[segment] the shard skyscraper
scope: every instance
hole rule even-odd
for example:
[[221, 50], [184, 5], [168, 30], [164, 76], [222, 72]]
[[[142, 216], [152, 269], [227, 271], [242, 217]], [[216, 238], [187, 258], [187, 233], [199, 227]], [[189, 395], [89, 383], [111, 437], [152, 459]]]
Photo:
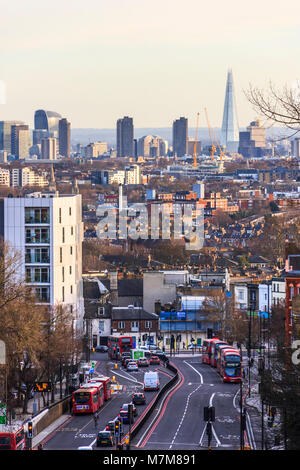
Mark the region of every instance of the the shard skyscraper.
[[223, 116], [221, 136], [221, 144], [226, 147], [227, 152], [238, 152], [239, 140], [239, 130], [234, 89], [233, 78], [231, 69], [229, 69], [227, 77], [225, 99]]

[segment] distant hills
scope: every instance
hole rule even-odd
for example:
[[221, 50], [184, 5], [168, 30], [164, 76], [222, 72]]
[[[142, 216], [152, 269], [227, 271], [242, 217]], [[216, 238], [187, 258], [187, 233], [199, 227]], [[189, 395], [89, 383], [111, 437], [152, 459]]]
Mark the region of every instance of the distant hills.
[[[116, 147], [116, 129], [104, 129], [82, 128], [75, 128], [71, 130], [71, 136], [72, 144], [75, 145], [79, 143], [86, 145], [91, 142], [102, 141], [107, 142], [110, 147]], [[168, 141], [171, 146], [172, 144], [172, 127], [164, 127], [160, 128], [134, 128], [134, 137], [138, 139], [145, 135], [156, 135], [160, 136]], [[281, 138], [290, 136], [293, 132], [291, 130], [278, 127], [271, 127], [266, 130], [267, 138]], [[208, 129], [201, 126], [198, 130], [198, 139], [201, 140], [204, 145], [210, 143], [210, 138]], [[189, 130], [189, 138], [195, 138], [196, 130], [192, 126]], [[214, 128], [214, 132], [217, 138], [220, 139], [221, 132], [221, 128]], [[241, 128], [240, 131], [245, 130], [245, 128]]]

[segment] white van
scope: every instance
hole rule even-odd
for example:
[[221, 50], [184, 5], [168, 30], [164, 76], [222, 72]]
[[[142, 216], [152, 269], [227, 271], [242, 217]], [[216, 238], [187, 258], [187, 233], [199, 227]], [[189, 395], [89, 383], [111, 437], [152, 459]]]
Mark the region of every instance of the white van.
[[144, 377], [144, 391], [151, 390], [158, 390], [160, 389], [160, 385], [159, 376], [157, 372], [151, 372], [153, 371], [149, 372], [145, 372]]

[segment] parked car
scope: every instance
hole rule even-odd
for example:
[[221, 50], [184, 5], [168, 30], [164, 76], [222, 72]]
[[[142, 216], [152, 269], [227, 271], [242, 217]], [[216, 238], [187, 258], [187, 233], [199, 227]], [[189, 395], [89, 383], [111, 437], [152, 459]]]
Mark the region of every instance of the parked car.
[[138, 369], [138, 365], [136, 361], [129, 361], [126, 366], [127, 371], [137, 371]]
[[95, 347], [95, 352], [100, 352], [104, 353], [108, 351], [108, 347], [104, 345], [100, 345]]
[[149, 361], [150, 363], [150, 365], [155, 365], [155, 364], [159, 365], [160, 364], [160, 360], [158, 356], [151, 356]]
[[132, 402], [136, 405], [141, 405], [146, 403], [146, 399], [144, 393], [137, 392], [132, 394]]
[[96, 443], [97, 447], [102, 446], [113, 446], [114, 444], [114, 440], [113, 436], [111, 432], [106, 430], [105, 430], [98, 432]]

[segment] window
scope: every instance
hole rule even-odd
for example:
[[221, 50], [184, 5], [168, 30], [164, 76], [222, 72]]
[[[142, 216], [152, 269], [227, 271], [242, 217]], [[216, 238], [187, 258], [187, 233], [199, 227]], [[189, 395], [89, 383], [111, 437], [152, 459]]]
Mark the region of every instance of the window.
[[71, 276], [72, 272], [72, 266], [69, 266], [69, 273]]
[[145, 321], [145, 328], [147, 329], [151, 329], [152, 327], [152, 321]]
[[138, 331], [139, 329], [139, 322], [137, 321], [132, 321], [131, 324], [131, 330], [134, 331]]
[[73, 236], [74, 231], [73, 230], [73, 226], [71, 226], [71, 236]]
[[59, 208], [59, 223], [61, 223], [62, 213], [61, 208]]
[[64, 286], [62, 286], [62, 300], [64, 303], [65, 299]]
[[71, 217], [72, 214], [72, 210], [70, 206], [69, 208], [69, 214]]
[[105, 314], [105, 310], [104, 307], [98, 307], [98, 315], [104, 315]]
[[27, 208], [29, 207], [25, 208], [25, 224], [32, 224], [49, 223], [50, 221], [49, 212], [49, 208]]
[[244, 300], [244, 293], [241, 289], [238, 293], [239, 295], [239, 300]]
[[118, 329], [125, 329], [125, 322], [124, 321], [120, 321], [119, 323], [118, 321]]
[[70, 293], [73, 294], [73, 286], [71, 284], [70, 289]]
[[70, 255], [74, 254], [73, 253], [73, 250], [71, 245], [70, 250]]
[[62, 281], [63, 283], [65, 279], [63, 278], [65, 278], [64, 273], [64, 267], [62, 267]]
[[62, 263], [62, 247], [60, 247], [60, 263]]
[[62, 231], [62, 243], [65, 243], [65, 229], [63, 226]]

